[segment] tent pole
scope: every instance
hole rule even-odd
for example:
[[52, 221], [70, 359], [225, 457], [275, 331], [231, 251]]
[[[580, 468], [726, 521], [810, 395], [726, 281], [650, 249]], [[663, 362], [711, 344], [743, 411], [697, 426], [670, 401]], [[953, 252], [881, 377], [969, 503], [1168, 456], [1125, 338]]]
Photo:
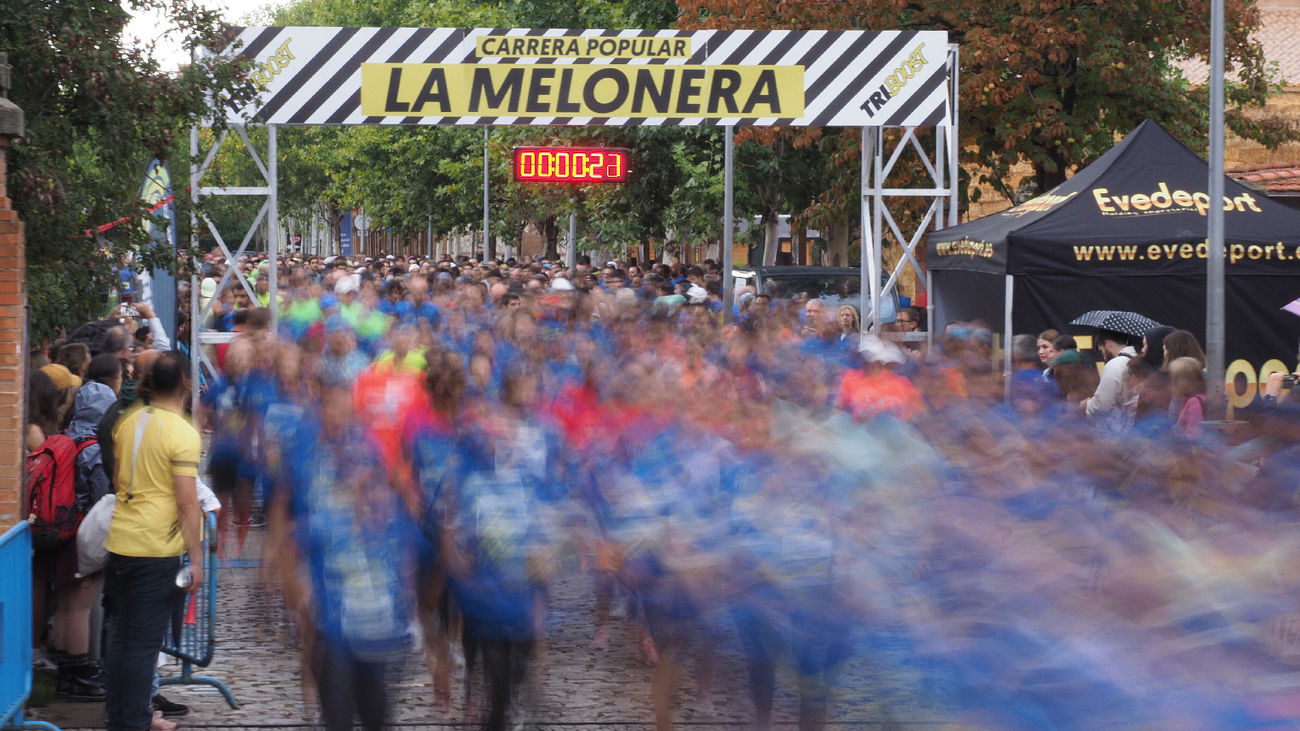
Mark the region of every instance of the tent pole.
[[1210, 203], [1208, 213], [1207, 240], [1208, 246], [1206, 331], [1208, 419], [1219, 420], [1225, 417], [1224, 256], [1224, 224], [1222, 203], [1224, 196], [1224, 0], [1211, 0], [1211, 23], [1209, 127], [1209, 170], [1208, 193]]
[[1012, 313], [1014, 286], [1014, 277], [1010, 275], [1005, 275], [1005, 284], [1004, 328], [1002, 345], [1003, 351], [1004, 399], [1009, 403], [1010, 399], [1012, 356], [1011, 346], [1012, 332]]

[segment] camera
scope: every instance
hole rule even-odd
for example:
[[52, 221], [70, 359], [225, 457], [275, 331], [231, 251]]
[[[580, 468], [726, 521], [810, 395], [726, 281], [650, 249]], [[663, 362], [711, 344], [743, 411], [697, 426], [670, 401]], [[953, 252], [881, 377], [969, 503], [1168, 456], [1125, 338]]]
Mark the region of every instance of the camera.
[[1283, 376], [1282, 381], [1282, 388], [1286, 390], [1294, 389], [1298, 378], [1293, 374], [1288, 374]]

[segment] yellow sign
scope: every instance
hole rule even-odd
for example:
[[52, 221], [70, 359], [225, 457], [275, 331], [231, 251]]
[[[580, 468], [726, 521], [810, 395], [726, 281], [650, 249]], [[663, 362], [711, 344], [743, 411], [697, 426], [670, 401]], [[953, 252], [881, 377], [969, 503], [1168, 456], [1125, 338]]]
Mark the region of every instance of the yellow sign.
[[250, 78], [257, 84], [258, 88], [264, 90], [268, 88], [272, 80], [288, 68], [295, 57], [289, 46], [293, 39], [289, 39], [280, 45], [265, 63], [259, 65], [250, 73]]
[[614, 65], [489, 64], [376, 64], [362, 64], [361, 107], [366, 116], [532, 116], [649, 118], [800, 117], [804, 114], [804, 68], [796, 66]]
[[691, 54], [691, 39], [687, 37], [607, 37], [551, 36], [484, 36], [476, 40], [476, 53], [482, 57], [565, 58], [647, 58], [654, 59], [677, 58], [689, 58]]
[[[1179, 189], [1171, 192], [1166, 182], [1160, 182], [1156, 190], [1149, 193], [1113, 194], [1106, 188], [1096, 188], [1092, 191], [1099, 211], [1104, 215], [1139, 215], [1145, 212], [1159, 213], [1168, 211], [1177, 212], [1193, 209], [1205, 217], [1210, 206], [1210, 197], [1206, 193], [1197, 191], [1191, 192]], [[1223, 196], [1223, 211], [1262, 213], [1255, 200], [1248, 192], [1235, 197]]]

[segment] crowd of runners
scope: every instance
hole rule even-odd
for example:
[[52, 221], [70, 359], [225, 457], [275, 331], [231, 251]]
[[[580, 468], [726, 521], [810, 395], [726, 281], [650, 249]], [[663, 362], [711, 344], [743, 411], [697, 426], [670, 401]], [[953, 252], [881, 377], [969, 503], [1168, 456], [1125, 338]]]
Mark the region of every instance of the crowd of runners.
[[[209, 349], [196, 421], [212, 431], [205, 472], [222, 505], [219, 549], [225, 558], [240, 557], [249, 525], [267, 519], [262, 569], [299, 621], [306, 679], [328, 728], [381, 727], [393, 678], [431, 672], [430, 720], [444, 721], [453, 695], [471, 694], [469, 721], [494, 729], [529, 723], [550, 631], [561, 622], [585, 622], [597, 647], [616, 641], [611, 613], [634, 620], [658, 727], [671, 728], [683, 676], [707, 704], [712, 684], [709, 656], [734, 636], [748, 664], [752, 724], [769, 727], [778, 684], [798, 694], [800, 728], [816, 728], [879, 703], [871, 687], [845, 684], [842, 668], [886, 646], [909, 657], [922, 686], [959, 720], [992, 727], [1155, 726], [1221, 729], [1293, 719], [1300, 711], [1298, 472], [1300, 417], [1282, 394], [1259, 411], [1249, 435], [1186, 427], [1187, 401], [1205, 398], [1171, 363], [1195, 356], [1132, 337], [1134, 367], [1122, 377], [1121, 426], [1087, 406], [1102, 393], [1094, 366], [1056, 333], [1013, 340], [1019, 369], [1008, 387], [995, 363], [994, 337], [981, 323], [948, 323], [931, 348], [886, 333], [858, 335], [858, 312], [740, 290], [734, 313], [723, 313], [718, 266], [564, 266], [546, 261], [391, 258], [309, 258], [278, 261], [278, 320], [272, 325], [268, 261], [206, 261], [198, 300], [207, 328], [235, 333], [230, 341]], [[594, 616], [557, 603], [547, 589], [565, 571], [590, 574], [596, 595]], [[907, 308], [887, 331], [924, 328], [924, 310]], [[412, 642], [422, 643], [427, 665], [402, 664]], [[452, 684], [458, 658], [472, 682]]]

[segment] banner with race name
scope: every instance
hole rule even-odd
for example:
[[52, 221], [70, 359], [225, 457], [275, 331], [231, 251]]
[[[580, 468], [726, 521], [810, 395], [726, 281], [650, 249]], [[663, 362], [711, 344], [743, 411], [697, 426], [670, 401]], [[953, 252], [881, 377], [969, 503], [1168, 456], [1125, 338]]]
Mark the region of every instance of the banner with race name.
[[648, 30], [242, 27], [227, 52], [252, 59], [263, 92], [255, 103], [228, 111], [230, 121], [290, 125], [525, 125], [948, 126], [950, 117], [947, 33], [939, 31], [866, 31]]

